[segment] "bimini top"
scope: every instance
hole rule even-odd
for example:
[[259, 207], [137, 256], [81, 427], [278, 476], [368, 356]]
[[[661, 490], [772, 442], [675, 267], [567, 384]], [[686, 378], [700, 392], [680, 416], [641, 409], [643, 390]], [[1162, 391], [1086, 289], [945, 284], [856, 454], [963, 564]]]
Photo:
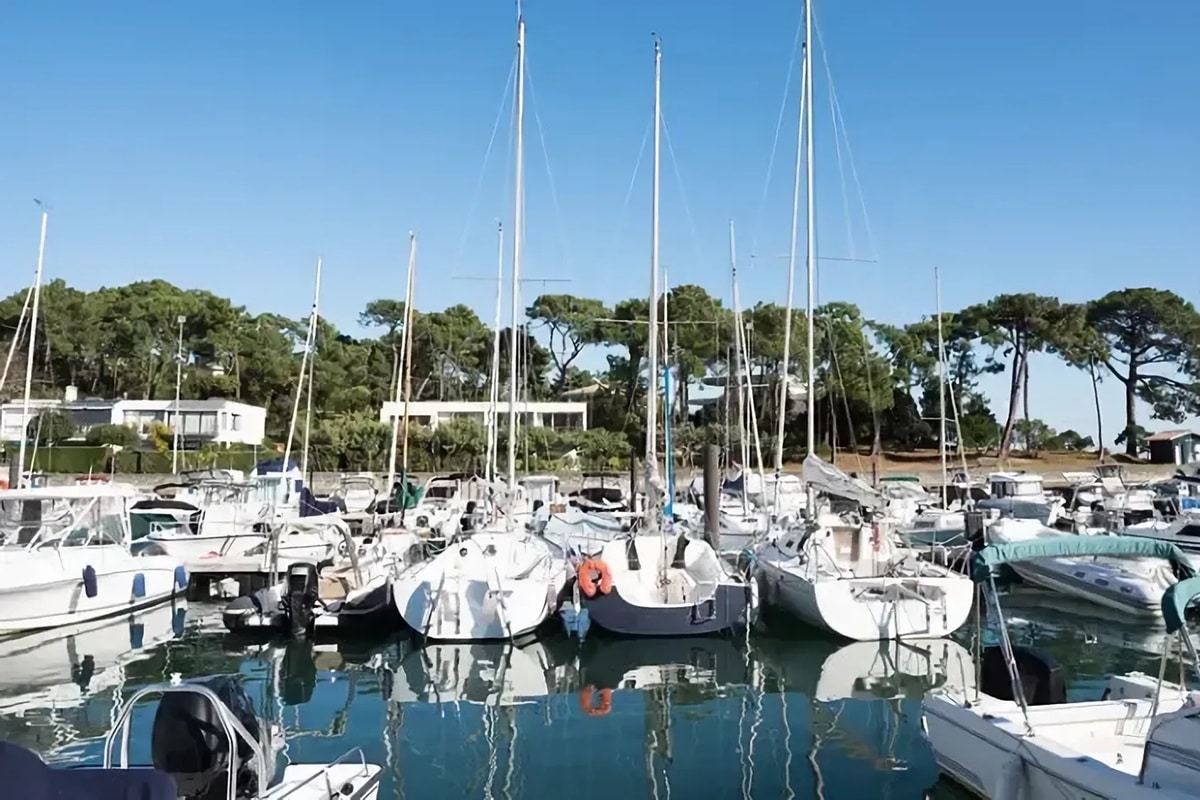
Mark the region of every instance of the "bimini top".
[[971, 577], [977, 582], [987, 581], [995, 568], [1006, 563], [1061, 557], [1116, 556], [1138, 556], [1166, 559], [1171, 563], [1177, 574], [1185, 578], [1194, 578], [1196, 573], [1190, 562], [1181, 550], [1168, 542], [1144, 537], [1095, 535], [1096, 536], [1065, 535], [1004, 544], [990, 545], [975, 553], [972, 559]]
[[1184, 626], [1185, 611], [1191, 601], [1200, 595], [1200, 577], [1192, 577], [1174, 584], [1167, 589], [1162, 599], [1162, 609], [1168, 633], [1174, 633]]

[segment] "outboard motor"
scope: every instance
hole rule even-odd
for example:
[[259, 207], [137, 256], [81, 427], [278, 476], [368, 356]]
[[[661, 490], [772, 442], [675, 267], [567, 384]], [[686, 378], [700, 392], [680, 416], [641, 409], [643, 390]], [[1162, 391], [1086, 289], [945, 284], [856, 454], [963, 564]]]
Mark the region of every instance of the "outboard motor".
[[[226, 800], [229, 775], [234, 774], [238, 797], [255, 796], [268, 787], [259, 787], [250, 745], [238, 737], [236, 744], [228, 740], [217, 709], [208, 698], [198, 693], [168, 692], [162, 696], [153, 721], [151, 748], [153, 767], [174, 777], [180, 797], [189, 800]], [[251, 701], [240, 684], [229, 676], [216, 676], [192, 681], [211, 690], [233, 714], [251, 736], [263, 746], [264, 754], [271, 751], [263, 742], [261, 722], [254, 714]]]
[[[1029, 706], [1059, 704], [1067, 702], [1066, 688], [1061, 666], [1050, 654], [1037, 649], [1013, 645], [1012, 649], [1024, 697]], [[1001, 700], [1015, 701], [1012, 685], [1001, 646], [990, 646], [983, 649], [980, 668], [980, 688], [984, 693]]]
[[307, 563], [297, 563], [290, 567], [287, 575], [285, 595], [281, 601], [289, 630], [292, 636], [299, 638], [311, 637], [315, 623], [315, 606], [318, 600], [319, 586], [319, 576], [315, 565]]

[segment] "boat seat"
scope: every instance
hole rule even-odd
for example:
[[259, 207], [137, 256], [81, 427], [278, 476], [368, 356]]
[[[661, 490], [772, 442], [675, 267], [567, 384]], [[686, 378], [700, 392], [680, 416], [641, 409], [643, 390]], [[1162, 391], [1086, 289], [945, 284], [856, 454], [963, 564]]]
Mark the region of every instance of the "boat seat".
[[14, 744], [0, 741], [0, 776], [4, 779], [5, 797], [24, 798], [52, 798], [56, 800], [95, 800], [99, 798], [115, 800], [177, 800], [176, 784], [169, 774], [153, 769], [53, 768], [45, 764], [35, 752]]

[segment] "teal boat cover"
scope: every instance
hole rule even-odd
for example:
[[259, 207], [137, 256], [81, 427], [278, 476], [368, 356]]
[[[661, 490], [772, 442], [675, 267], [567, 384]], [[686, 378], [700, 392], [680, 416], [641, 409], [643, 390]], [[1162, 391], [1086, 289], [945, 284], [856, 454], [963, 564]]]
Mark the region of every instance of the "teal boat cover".
[[1200, 577], [1192, 577], [1175, 584], [1168, 588], [1162, 599], [1162, 609], [1168, 633], [1174, 633], [1183, 627], [1186, 608], [1193, 599], [1200, 595]]
[[1116, 556], [1137, 556], [1167, 559], [1181, 578], [1193, 578], [1196, 574], [1184, 553], [1171, 543], [1144, 537], [1096, 535], [1092, 536], [1064, 535], [1041, 537], [1028, 541], [990, 545], [975, 553], [972, 559], [972, 578], [977, 582], [987, 581], [995, 568], [1008, 563], [1059, 557]]

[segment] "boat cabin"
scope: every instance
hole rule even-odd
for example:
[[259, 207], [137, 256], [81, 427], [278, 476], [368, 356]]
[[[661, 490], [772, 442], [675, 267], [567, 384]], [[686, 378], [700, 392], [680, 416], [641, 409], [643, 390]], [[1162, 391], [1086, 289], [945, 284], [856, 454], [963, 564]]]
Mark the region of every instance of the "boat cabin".
[[1015, 499], [1041, 501], [1045, 499], [1045, 491], [1043, 475], [1021, 472], [1006, 472], [1004, 473], [993, 473], [988, 477], [989, 491], [992, 498], [1001, 499]]

